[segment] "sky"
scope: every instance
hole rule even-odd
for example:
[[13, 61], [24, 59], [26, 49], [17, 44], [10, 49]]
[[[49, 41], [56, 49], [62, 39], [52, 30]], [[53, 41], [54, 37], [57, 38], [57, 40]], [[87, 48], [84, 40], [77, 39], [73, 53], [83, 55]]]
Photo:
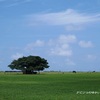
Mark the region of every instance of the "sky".
[[72, 70], [79, 71], [100, 71], [100, 0], [0, 0], [0, 71], [10, 70], [11, 69], [7, 66], [15, 59], [16, 60], [21, 57], [26, 56], [32, 55], [35, 56], [40, 56], [48, 61], [50, 68], [45, 70], [48, 71], [74, 71]]

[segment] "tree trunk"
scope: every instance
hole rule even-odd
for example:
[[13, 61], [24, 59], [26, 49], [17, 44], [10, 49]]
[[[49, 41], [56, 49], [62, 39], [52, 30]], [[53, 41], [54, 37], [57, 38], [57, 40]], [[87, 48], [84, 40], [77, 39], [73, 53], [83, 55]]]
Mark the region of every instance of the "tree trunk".
[[24, 69], [23, 74], [32, 74], [34, 73], [30, 70], [25, 70]]
[[23, 74], [37, 74], [37, 72], [34, 72], [30, 70], [25, 70], [24, 69]]

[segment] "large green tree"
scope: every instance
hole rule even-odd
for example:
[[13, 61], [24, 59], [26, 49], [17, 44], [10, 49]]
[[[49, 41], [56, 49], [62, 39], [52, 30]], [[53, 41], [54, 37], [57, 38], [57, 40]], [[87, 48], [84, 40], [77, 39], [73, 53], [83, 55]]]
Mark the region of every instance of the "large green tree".
[[38, 56], [30, 56], [26, 57], [23, 57], [16, 60], [13, 60], [10, 65], [7, 66], [10, 67], [13, 71], [15, 69], [20, 70], [24, 73], [22, 74], [31, 74], [36, 72], [37, 71], [41, 71], [45, 69], [45, 68], [49, 68], [47, 60]]

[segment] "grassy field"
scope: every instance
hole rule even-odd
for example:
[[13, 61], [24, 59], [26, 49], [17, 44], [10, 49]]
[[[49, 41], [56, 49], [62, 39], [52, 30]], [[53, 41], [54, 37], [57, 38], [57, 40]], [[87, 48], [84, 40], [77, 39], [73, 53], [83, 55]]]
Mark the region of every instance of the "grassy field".
[[64, 73], [42, 73], [39, 75], [30, 75], [14, 74], [0, 73], [0, 100], [100, 100], [100, 73]]

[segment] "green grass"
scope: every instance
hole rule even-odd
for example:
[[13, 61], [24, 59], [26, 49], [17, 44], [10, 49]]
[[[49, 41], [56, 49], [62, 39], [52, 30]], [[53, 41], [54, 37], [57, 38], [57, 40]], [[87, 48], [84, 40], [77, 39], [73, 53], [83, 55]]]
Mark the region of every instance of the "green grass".
[[[31, 75], [13, 74], [7, 74], [1, 73], [0, 76], [0, 100], [100, 100], [100, 73], [65, 73], [64, 74], [60, 73], [43, 73], [39, 75]], [[85, 92], [94, 91], [99, 92], [99, 94], [77, 94], [77, 91], [81, 91]]]

